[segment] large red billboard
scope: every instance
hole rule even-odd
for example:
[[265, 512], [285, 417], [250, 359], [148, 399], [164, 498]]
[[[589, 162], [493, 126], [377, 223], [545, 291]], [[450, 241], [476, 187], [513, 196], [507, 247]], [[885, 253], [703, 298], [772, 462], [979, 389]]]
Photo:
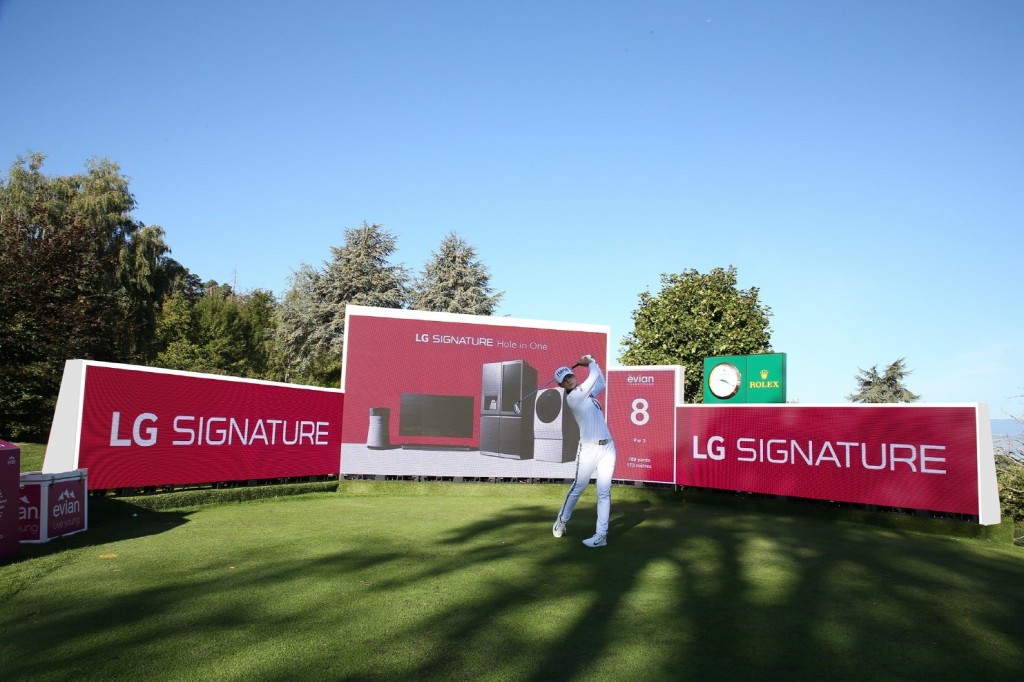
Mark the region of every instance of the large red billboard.
[[[382, 474], [466, 477], [573, 478], [578, 433], [559, 389], [552, 380], [558, 366], [571, 365], [583, 354], [592, 354], [603, 369], [607, 365], [608, 327], [602, 326], [349, 306], [347, 310], [343, 382], [346, 408], [341, 467], [342, 474]], [[588, 376], [587, 368], [576, 368], [580, 382]]]
[[875, 505], [977, 515], [981, 506], [979, 490], [990, 488], [986, 469], [991, 463], [990, 447], [987, 460], [980, 456], [984, 449], [980, 447], [978, 406], [879, 405], [869, 406], [777, 406], [689, 406], [678, 409], [680, 437], [677, 442], [677, 484], [682, 485]]
[[44, 473], [87, 468], [89, 489], [109, 489], [338, 474], [344, 395], [336, 389], [326, 389], [84, 361], [68, 361], [44, 465]]

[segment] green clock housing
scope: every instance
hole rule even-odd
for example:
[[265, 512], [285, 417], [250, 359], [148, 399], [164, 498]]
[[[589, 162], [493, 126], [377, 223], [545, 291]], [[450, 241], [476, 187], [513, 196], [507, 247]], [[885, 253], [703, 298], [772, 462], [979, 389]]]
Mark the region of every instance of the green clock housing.
[[767, 353], [751, 355], [710, 357], [704, 360], [703, 398], [705, 403], [761, 403], [786, 403], [786, 353]]

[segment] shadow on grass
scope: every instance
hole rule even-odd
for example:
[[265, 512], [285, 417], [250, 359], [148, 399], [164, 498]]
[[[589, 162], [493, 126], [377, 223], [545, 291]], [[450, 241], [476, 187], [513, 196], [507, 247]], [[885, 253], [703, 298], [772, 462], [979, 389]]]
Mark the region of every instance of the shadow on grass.
[[[83, 679], [134, 675], [142, 679], [514, 679], [547, 680], [589, 679], [1018, 680], [1024, 611], [1024, 554], [984, 551], [950, 540], [809, 519], [690, 504], [613, 503], [609, 547], [591, 550], [579, 543], [593, 532], [593, 504], [582, 501], [565, 537], [551, 537], [552, 505], [510, 500], [498, 510], [447, 523], [435, 537], [377, 531], [373, 523], [389, 509], [405, 504], [423, 514], [448, 514], [447, 499], [407, 501], [382, 498], [338, 519], [314, 519], [337, 524], [337, 544], [312, 555], [296, 551], [303, 527], [261, 541], [257, 524], [249, 549], [224, 558], [204, 547], [177, 546], [179, 552], [197, 552], [184, 574], [167, 573], [139, 588], [112, 584], [72, 609], [44, 597], [27, 612], [0, 616], [0, 640], [10, 679], [37, 678], [41, 643], [61, 642], [45, 654], [45, 667], [56, 680], [81, 675], [83, 659], [95, 664]], [[367, 616], [384, 603], [384, 616]]]
[[[414, 677], [443, 679], [481, 668], [466, 644], [525, 606], [570, 598], [582, 603], [560, 635], [542, 646], [514, 632], [506, 632], [510, 647], [486, 646], [487, 651], [504, 651], [509, 668], [533, 670], [526, 677], [533, 680], [650, 678], [655, 679], [1007, 679], [1019, 679], [1024, 630], [1019, 616], [1024, 610], [1022, 562], [1003, 556], [981, 558], [952, 541], [802, 519], [746, 514], [725, 509], [687, 507], [689, 512], [626, 503], [613, 517], [609, 547], [597, 550], [580, 547], [582, 515], [573, 516], [577, 532], [554, 542], [563, 543], [557, 553], [541, 555], [515, 585], [499, 585], [470, 608], [444, 614], [420, 627], [442, 634], [449, 652], [416, 669]], [[523, 526], [540, 533], [551, 514], [524, 507], [516, 513], [470, 522], [444, 541], [456, 545]], [[656, 566], [674, 577], [668, 603], [653, 604], [645, 616], [642, 585]], [[471, 553], [472, 561], [482, 564], [502, 561], [522, 550], [515, 541]], [[427, 583], [458, 566], [438, 564], [417, 578]], [[567, 572], [571, 578], [551, 581], [550, 576]], [[500, 657], [492, 663], [495, 673], [503, 668]]]
[[188, 522], [187, 513], [172, 511], [151, 511], [117, 499], [101, 497], [94, 497], [89, 500], [88, 515], [88, 529], [72, 535], [57, 537], [45, 543], [24, 543], [19, 548], [19, 552], [7, 563], [13, 563], [82, 547], [101, 545], [113, 542], [163, 533]]

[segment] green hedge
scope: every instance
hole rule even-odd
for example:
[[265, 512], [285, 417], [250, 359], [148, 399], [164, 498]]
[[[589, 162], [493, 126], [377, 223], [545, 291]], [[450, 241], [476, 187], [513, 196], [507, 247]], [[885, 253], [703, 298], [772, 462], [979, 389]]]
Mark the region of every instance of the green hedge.
[[[568, 483], [475, 482], [420, 481], [331, 480], [313, 482], [221, 488], [187, 489], [151, 494], [94, 496], [91, 500], [91, 514], [94, 522], [107, 518], [128, 516], [143, 511], [153, 512], [192, 510], [208, 505], [243, 502], [314, 493], [335, 493], [350, 496], [395, 497], [446, 497], [503, 496], [557, 505], [564, 496]], [[903, 531], [978, 539], [1009, 544], [1014, 543], [1014, 521], [1006, 516], [1000, 525], [984, 526], [972, 521], [935, 517], [921, 513], [855, 508], [810, 500], [792, 499], [699, 489], [646, 488], [618, 484], [613, 490], [613, 503], [672, 504], [690, 503], [728, 506], [744, 511], [780, 516], [791, 515], [885, 527]], [[592, 485], [585, 494], [585, 498], [594, 494]]]
[[[1024, 466], [1002, 455], [997, 455], [997, 472], [1003, 522], [995, 526], [981, 526], [976, 523], [911, 514], [851, 508], [805, 500], [797, 500], [692, 489], [682, 491], [617, 485], [612, 499], [624, 502], [675, 503], [686, 501], [713, 504], [728, 504], [748, 509], [773, 513], [810, 515], [911, 531], [1024, 544], [1024, 492]], [[118, 504], [104, 505], [101, 501], [97, 513], [117, 513], [141, 510], [153, 511], [191, 509], [210, 504], [249, 501], [310, 493], [337, 492], [348, 495], [432, 496], [455, 495], [463, 496], [496, 495], [549, 500], [562, 498], [567, 483], [545, 483], [505, 482], [455, 482], [439, 480], [341, 480], [222, 488], [184, 489], [155, 494], [123, 495], [95, 499], [117, 500]], [[41, 468], [45, 445], [21, 443], [23, 472]]]
[[[903, 531], [986, 540], [1002, 544], [1013, 544], [1013, 521], [1006, 518], [998, 525], [983, 526], [973, 521], [936, 517], [921, 513], [863, 509], [810, 500], [784, 498], [699, 489], [646, 488], [619, 484], [612, 489], [613, 509], [615, 503], [675, 504], [688, 503], [725, 505], [742, 510], [769, 514], [819, 517], [824, 519], [885, 527]], [[394, 497], [449, 496], [506, 496], [550, 502], [555, 506], [564, 498], [568, 483], [495, 483], [473, 482], [463, 483], [441, 482], [348, 480], [339, 482], [337, 489], [339, 494]], [[583, 496], [594, 494], [592, 485]]]
[[151, 494], [105, 496], [92, 498], [90, 505], [122, 506], [151, 511], [187, 510], [213, 504], [254, 501], [258, 500], [313, 493], [332, 493], [338, 490], [338, 480], [312, 482], [220, 488], [187, 489]]

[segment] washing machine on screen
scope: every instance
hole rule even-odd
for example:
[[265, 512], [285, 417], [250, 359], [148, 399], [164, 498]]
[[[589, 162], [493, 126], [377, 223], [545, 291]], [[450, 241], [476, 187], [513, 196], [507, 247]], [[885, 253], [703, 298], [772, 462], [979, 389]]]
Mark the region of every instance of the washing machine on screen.
[[564, 391], [560, 388], [551, 388], [540, 391], [536, 396], [534, 412], [534, 459], [552, 462], [568, 462], [575, 460], [579, 442], [579, 427], [567, 404]]

